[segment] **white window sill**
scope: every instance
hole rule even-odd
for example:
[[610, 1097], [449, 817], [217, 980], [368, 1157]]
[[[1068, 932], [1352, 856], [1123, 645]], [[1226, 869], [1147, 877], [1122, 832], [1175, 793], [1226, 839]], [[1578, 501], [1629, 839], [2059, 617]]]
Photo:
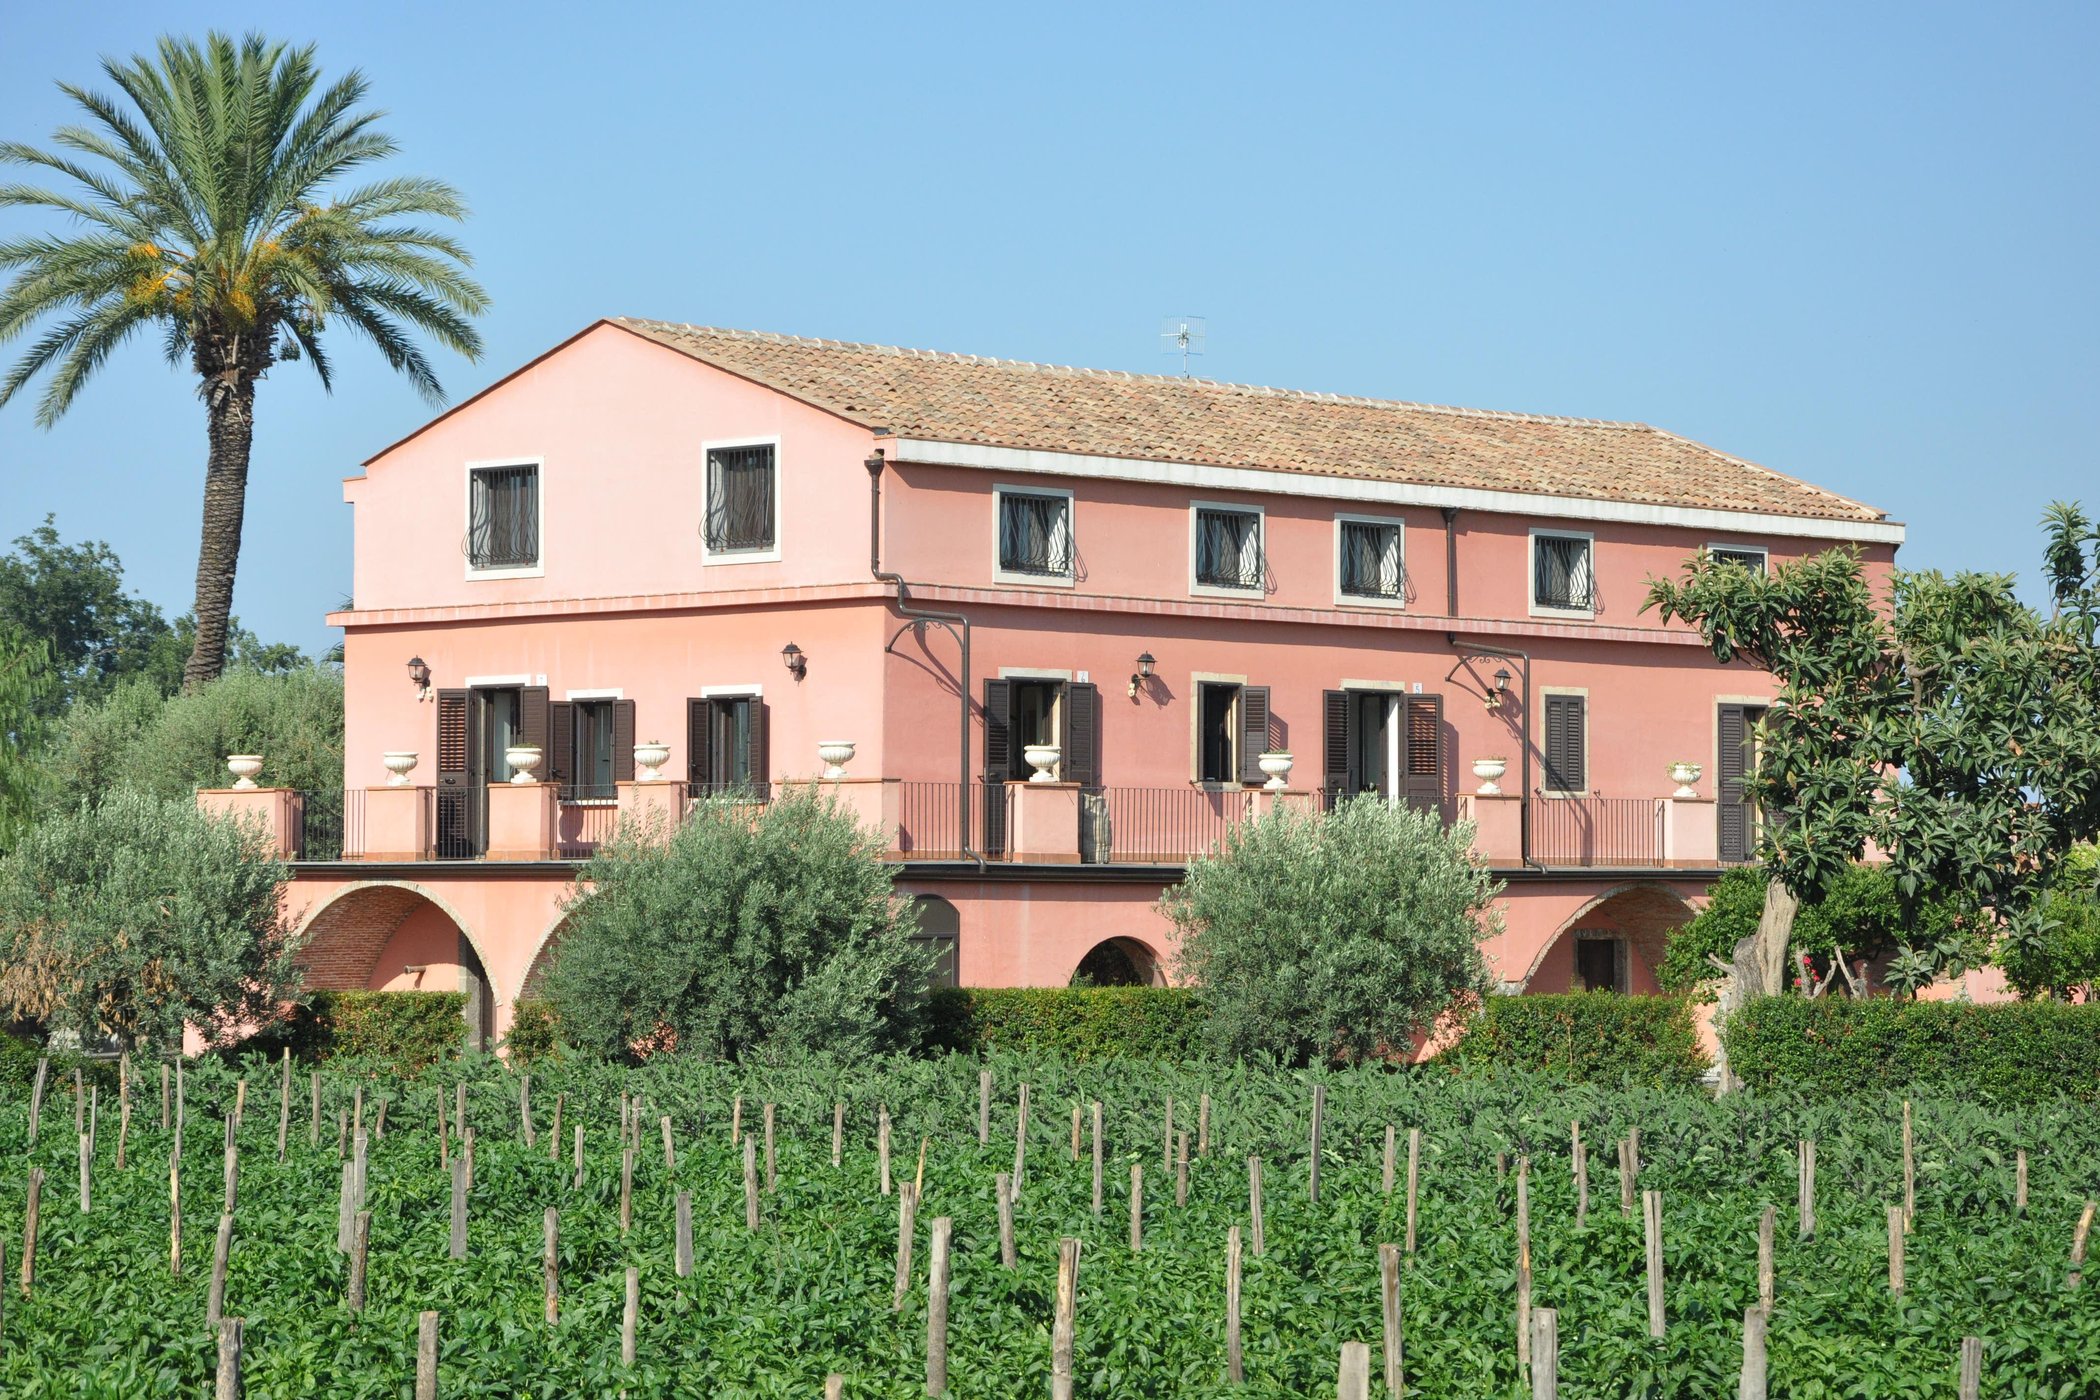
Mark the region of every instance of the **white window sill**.
[[1355, 594], [1337, 591], [1335, 605], [1342, 608], [1359, 608], [1393, 610], [1405, 609], [1406, 603], [1404, 595], [1389, 597], [1374, 595]]
[[996, 583], [1019, 586], [1073, 589], [1077, 586], [1073, 575], [1041, 574], [995, 569], [992, 577]]
[[1266, 597], [1266, 591], [1260, 587], [1230, 587], [1215, 585], [1191, 584], [1190, 596], [1245, 601], [1263, 601]]
[[1596, 613], [1595, 607], [1581, 608], [1561, 608], [1532, 603], [1529, 609], [1529, 615], [1536, 618], [1588, 621], [1594, 620]]
[[702, 566], [780, 562], [782, 556], [779, 548], [775, 545], [772, 549], [761, 550], [716, 552], [703, 549]]
[[544, 577], [545, 568], [542, 562], [531, 566], [496, 568], [475, 568], [469, 565], [464, 576], [469, 581], [479, 581]]

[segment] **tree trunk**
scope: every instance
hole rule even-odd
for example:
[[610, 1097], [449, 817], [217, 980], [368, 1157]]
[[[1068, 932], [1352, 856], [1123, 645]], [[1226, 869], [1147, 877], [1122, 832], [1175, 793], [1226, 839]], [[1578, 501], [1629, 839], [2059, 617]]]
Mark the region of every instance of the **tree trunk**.
[[242, 532], [253, 427], [254, 379], [231, 371], [206, 387], [209, 450], [194, 600], [195, 643], [184, 669], [183, 684], [187, 691], [219, 677], [225, 665], [231, 607]]
[[[1753, 953], [1755, 961], [1754, 978], [1746, 988], [1750, 995], [1782, 995], [1788, 984], [1787, 953], [1792, 928], [1798, 908], [1798, 900], [1778, 878], [1770, 878], [1768, 882]], [[1744, 970], [1739, 966], [1739, 978]]]

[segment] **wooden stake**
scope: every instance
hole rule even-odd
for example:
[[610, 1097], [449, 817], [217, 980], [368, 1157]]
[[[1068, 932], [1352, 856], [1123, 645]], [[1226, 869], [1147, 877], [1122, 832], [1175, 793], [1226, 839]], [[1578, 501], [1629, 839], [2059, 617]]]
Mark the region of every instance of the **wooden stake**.
[[[1383, 1333], [1383, 1379], [1388, 1397], [1394, 1400], [1403, 1394], [1404, 1345], [1402, 1301], [1400, 1290], [1400, 1250], [1392, 1244], [1381, 1244], [1378, 1249], [1380, 1271]], [[1392, 1130], [1388, 1128], [1388, 1142], [1392, 1137]]]
[[1309, 1201], [1316, 1205], [1319, 1199], [1319, 1181], [1322, 1129], [1324, 1112], [1325, 1084], [1314, 1084], [1313, 1091], [1309, 1153]]
[[1172, 1172], [1174, 1137], [1174, 1104], [1172, 1096], [1168, 1095], [1165, 1100], [1163, 1121], [1162, 1158], [1162, 1177]]
[[[169, 1170], [170, 1202], [170, 1265], [171, 1275], [179, 1276], [181, 1272], [182, 1244], [179, 1158], [171, 1155]], [[32, 1178], [33, 1182], [41, 1177], [39, 1173]]]
[[346, 1112], [338, 1110], [338, 1161], [344, 1160], [347, 1154], [347, 1146], [349, 1139], [349, 1116]]
[[2095, 1213], [2095, 1202], [2088, 1200], [2085, 1204], [2074, 1233], [2070, 1259], [2071, 1268], [2067, 1285], [2074, 1288], [2082, 1282], [2082, 1267], [2085, 1257], [2088, 1240]]
[[667, 1174], [675, 1169], [675, 1157], [671, 1121], [668, 1115], [659, 1118], [664, 1165]]
[[468, 1108], [468, 1084], [462, 1079], [454, 1084], [454, 1102], [453, 1125], [463, 1144], [470, 1127]]
[[844, 1374], [834, 1372], [827, 1374], [825, 1382], [824, 1400], [843, 1400], [844, 1390]]
[[[1073, 1360], [1076, 1326], [1076, 1285], [1079, 1260], [1079, 1240], [1072, 1237], [1062, 1237], [1059, 1244], [1059, 1260], [1053, 1317], [1051, 1392], [1053, 1400], [1071, 1400], [1073, 1392]], [[1233, 1332], [1236, 1341], [1236, 1327]]]
[[631, 1368], [635, 1366], [639, 1302], [639, 1269], [635, 1266], [628, 1266], [625, 1271], [625, 1285], [621, 1337], [621, 1349], [622, 1365]]
[[1175, 1201], [1177, 1209], [1185, 1207], [1187, 1198], [1189, 1151], [1188, 1133], [1183, 1131], [1178, 1134], [1176, 1158], [1176, 1190]]
[[[353, 1090], [353, 1113], [351, 1123], [351, 1130], [358, 1135], [364, 1133], [363, 1120], [363, 1084], [357, 1084]], [[181, 1106], [178, 1099], [178, 1112]]]
[[548, 1157], [549, 1161], [558, 1160], [561, 1137], [562, 1118], [565, 1101], [565, 1093], [558, 1092], [548, 1136]]
[[464, 1161], [469, 1189], [473, 1186], [475, 1178], [476, 1148], [476, 1130], [469, 1125], [462, 1132], [461, 1157]]
[[742, 1141], [741, 1124], [741, 1115], [742, 1101], [740, 1094], [733, 1097], [731, 1124], [732, 1146], [738, 1146]]
[[129, 1120], [131, 1115], [131, 1106], [128, 1094], [120, 1097], [119, 1112], [120, 1126], [115, 1158], [115, 1167], [120, 1172], [125, 1171]]
[[1099, 1101], [1092, 1101], [1091, 1107], [1092, 1145], [1092, 1212], [1097, 1218], [1102, 1214], [1104, 1206], [1104, 1151], [1102, 1133], [1102, 1107]]
[[930, 1244], [927, 1333], [926, 1394], [930, 1397], [939, 1397], [947, 1390], [947, 1336], [949, 1308], [951, 1217], [939, 1217], [932, 1222]]
[[1417, 1233], [1417, 1209], [1420, 1162], [1421, 1132], [1420, 1128], [1411, 1128], [1409, 1132], [1406, 1187], [1406, 1200], [1405, 1249], [1408, 1256], [1412, 1257], [1416, 1251]]
[[[775, 1149], [776, 1104], [768, 1102], [763, 1107], [763, 1121], [765, 1168], [765, 1189], [769, 1195], [777, 1190], [777, 1179]], [[924, 1146], [922, 1142], [921, 1164], [923, 1169]]]
[[543, 1229], [544, 1317], [549, 1328], [558, 1323], [559, 1273], [558, 1250], [559, 1214], [557, 1207], [547, 1207], [544, 1212]]
[[1768, 1318], [1773, 1305], [1774, 1293], [1774, 1241], [1776, 1209], [1768, 1203], [1761, 1213], [1758, 1232], [1758, 1258], [1757, 1262], [1759, 1299], [1758, 1306]]
[[1226, 1246], [1226, 1320], [1227, 1376], [1230, 1383], [1239, 1384], [1244, 1380], [1240, 1328], [1242, 1270], [1242, 1245], [1240, 1228], [1236, 1225], [1229, 1228]]
[[1768, 1392], [1767, 1346], [1769, 1309], [1761, 1305], [1745, 1309], [1743, 1324], [1743, 1353], [1738, 1395], [1739, 1400], [1767, 1400]]
[[1024, 1081], [1019, 1087], [1017, 1110], [1015, 1150], [1012, 1178], [1013, 1193], [1017, 1199], [1022, 1194], [1025, 1180], [1025, 1153], [1028, 1127], [1030, 1086]]
[[1262, 1193], [1262, 1166], [1260, 1156], [1250, 1156], [1247, 1160], [1250, 1226], [1249, 1243], [1252, 1255], [1261, 1258], [1264, 1243]]
[[1799, 1241], [1811, 1240], [1815, 1233], [1815, 1187], [1816, 1147], [1813, 1139], [1801, 1139], [1797, 1151], [1798, 1175], [1797, 1213]]
[[746, 1136], [743, 1140], [743, 1167], [747, 1230], [754, 1233], [759, 1227], [760, 1213], [756, 1163], [756, 1139]]
[[1010, 1192], [1010, 1177], [1005, 1173], [997, 1173], [995, 1177], [995, 1203], [998, 1223], [1000, 1258], [1002, 1267], [1010, 1271], [1018, 1267], [1014, 1235], [1013, 1203]]
[[2015, 1191], [2014, 1206], [2016, 1215], [2024, 1216], [2028, 1203], [2028, 1162], [2026, 1149], [2022, 1148], [2016, 1150], [2015, 1177]]
[[358, 1212], [353, 1232], [348, 1291], [348, 1306], [351, 1313], [360, 1312], [364, 1309], [371, 1214], [368, 1210]]
[[310, 1112], [309, 1145], [310, 1149], [318, 1147], [320, 1124], [321, 1094], [320, 1073], [313, 1070], [310, 1074]]
[[415, 1388], [415, 1400], [437, 1400], [438, 1393], [437, 1378], [439, 1355], [439, 1313], [435, 1311], [423, 1311], [418, 1314], [418, 1335]]
[[1912, 1105], [1907, 1098], [1902, 1103], [1902, 1160], [1904, 1199], [1903, 1204], [1903, 1232], [1907, 1234], [1914, 1228], [1915, 1208], [1915, 1172], [1913, 1138]]
[[1623, 1216], [1630, 1217], [1634, 1208], [1636, 1190], [1637, 1168], [1631, 1137], [1619, 1141], [1620, 1204]]
[[835, 1169], [840, 1167], [842, 1162], [844, 1107], [843, 1101], [837, 1101], [834, 1106], [834, 1115], [832, 1145], [832, 1164]]
[[1083, 1133], [1083, 1106], [1075, 1101], [1071, 1113], [1070, 1156], [1073, 1163], [1081, 1161]]
[[32, 1295], [35, 1278], [36, 1254], [40, 1222], [40, 1202], [44, 1176], [43, 1169], [34, 1167], [30, 1170], [24, 1212], [24, 1227], [20, 1276], [20, 1291], [25, 1298]]
[[891, 1126], [886, 1106], [878, 1105], [877, 1151], [880, 1177], [880, 1193], [885, 1197], [892, 1193], [890, 1150]]
[[76, 1120], [76, 1136], [83, 1135], [86, 1129], [86, 1106], [87, 1096], [83, 1080], [83, 1071], [76, 1067], [73, 1072], [73, 1090], [75, 1098]]
[[[170, 1067], [164, 1063], [161, 1067], [161, 1131], [165, 1133], [170, 1130], [170, 1100], [169, 1083]], [[33, 1108], [41, 1103], [42, 1076], [43, 1065], [41, 1061], [36, 1094], [33, 1099]], [[31, 1141], [34, 1142], [36, 1123], [33, 1113], [31, 1128]]]
[[1142, 1166], [1134, 1162], [1131, 1167], [1131, 1179], [1129, 1201], [1129, 1243], [1131, 1252], [1136, 1253], [1142, 1250]]
[[1368, 1345], [1361, 1342], [1346, 1342], [1341, 1345], [1338, 1368], [1337, 1391], [1338, 1400], [1369, 1400], [1370, 1355]]
[[584, 1126], [579, 1123], [573, 1126], [573, 1168], [572, 1191], [579, 1191], [583, 1188], [584, 1178]]
[[631, 1142], [622, 1148], [620, 1191], [620, 1229], [623, 1236], [630, 1231], [632, 1218], [632, 1187], [634, 1167], [635, 1149]]
[[281, 1083], [280, 1110], [277, 1137], [277, 1161], [286, 1161], [288, 1149], [290, 1114], [289, 1063], [288, 1056], [283, 1062], [283, 1075]]
[[693, 1271], [693, 1244], [691, 1198], [690, 1191], [679, 1191], [675, 1198], [675, 1243], [674, 1266], [676, 1276], [680, 1278], [690, 1277]]
[[530, 1102], [531, 1076], [528, 1072], [520, 1076], [519, 1085], [519, 1114], [521, 1134], [526, 1148], [532, 1148], [537, 1144]]
[[1575, 1226], [1577, 1230], [1586, 1229], [1589, 1200], [1587, 1150], [1582, 1138], [1580, 1120], [1572, 1120], [1571, 1125], [1571, 1161], [1577, 1199]]
[[1517, 1255], [1516, 1310], [1517, 1345], [1520, 1379], [1528, 1373], [1533, 1342], [1531, 1294], [1533, 1281], [1530, 1236], [1530, 1219], [1527, 1157], [1519, 1157], [1516, 1190], [1516, 1249]]
[[84, 1215], [91, 1213], [91, 1174], [92, 1166], [90, 1138], [83, 1130], [78, 1137], [78, 1197], [80, 1213]]
[[1205, 1092], [1200, 1096], [1196, 1154], [1199, 1158], [1207, 1155], [1211, 1113], [1211, 1101], [1209, 1093]]
[[215, 1400], [240, 1400], [243, 1395], [242, 1363], [244, 1318], [227, 1318], [218, 1323], [218, 1343], [214, 1395]]
[[1979, 1336], [1965, 1336], [1961, 1341], [1958, 1386], [1958, 1400], [1979, 1400], [1982, 1359], [1982, 1342]]
[[[38, 1137], [41, 1109], [47, 1083], [49, 1066], [48, 1057], [40, 1057], [32, 1088], [29, 1126], [28, 1131], [28, 1144], [34, 1147]], [[167, 1098], [166, 1085], [167, 1067], [163, 1065], [163, 1131], [167, 1130]]]
[[234, 1136], [234, 1120], [229, 1119], [224, 1147], [223, 1174], [223, 1213], [232, 1214], [236, 1208], [239, 1172], [238, 1144]]
[[898, 1193], [898, 1230], [895, 1259], [893, 1302], [893, 1311], [901, 1309], [910, 1285], [911, 1257], [915, 1231], [915, 1190], [909, 1183], [901, 1183]]
[[450, 1168], [451, 1186], [450, 1213], [449, 1258], [462, 1261], [467, 1256], [468, 1236], [468, 1181], [464, 1156], [453, 1160]]
[[1664, 1280], [1662, 1230], [1662, 1196], [1658, 1190], [1643, 1191], [1644, 1234], [1646, 1250], [1647, 1296], [1649, 1333], [1652, 1338], [1662, 1338], [1665, 1334]]
[[923, 1189], [924, 1171], [930, 1138], [922, 1135], [913, 1182], [915, 1197], [923, 1199]]
[[1888, 1282], [1891, 1293], [1900, 1295], [1904, 1290], [1904, 1223], [1903, 1208], [1899, 1205], [1887, 1206], [1888, 1250]]
[[1532, 1400], [1557, 1400], [1558, 1354], [1557, 1310], [1549, 1308], [1539, 1308], [1532, 1313], [1528, 1356]]
[[337, 1252], [346, 1254], [349, 1250], [354, 1224], [355, 1209], [354, 1166], [346, 1160], [340, 1168], [339, 1178]]
[[992, 1074], [989, 1068], [980, 1069], [979, 1080], [978, 1136], [981, 1147], [989, 1144], [991, 1110]]

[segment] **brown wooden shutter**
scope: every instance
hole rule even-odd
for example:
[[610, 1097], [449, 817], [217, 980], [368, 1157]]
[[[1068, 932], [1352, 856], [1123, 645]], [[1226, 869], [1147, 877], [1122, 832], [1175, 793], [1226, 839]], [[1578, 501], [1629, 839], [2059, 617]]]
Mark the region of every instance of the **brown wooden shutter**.
[[620, 699], [612, 702], [612, 774], [615, 781], [633, 781], [635, 776], [636, 716], [634, 700]]
[[1240, 723], [1238, 764], [1240, 781], [1244, 783], [1259, 783], [1265, 780], [1259, 766], [1259, 756], [1269, 748], [1271, 721], [1270, 689], [1266, 687], [1241, 686], [1239, 698], [1239, 715]]
[[1341, 798], [1348, 795], [1355, 765], [1356, 735], [1354, 731], [1354, 709], [1349, 691], [1331, 690], [1323, 693], [1323, 742], [1325, 805], [1331, 807]]
[[1750, 829], [1746, 779], [1749, 765], [1749, 714], [1745, 706], [1722, 705], [1718, 712], [1717, 851], [1720, 861], [1745, 862], [1750, 856]]
[[770, 792], [770, 769], [768, 755], [768, 708], [761, 699], [754, 697], [745, 702], [749, 707], [747, 762], [748, 780], [753, 789], [762, 795]]
[[1586, 718], [1584, 697], [1575, 695], [1547, 695], [1545, 709], [1544, 764], [1546, 789], [1552, 791], [1578, 793], [1586, 790], [1585, 739]]
[[549, 738], [545, 776], [548, 781], [564, 784], [576, 783], [577, 766], [575, 748], [575, 706], [570, 702], [549, 702], [548, 709]]
[[711, 707], [709, 700], [695, 697], [688, 700], [687, 732], [688, 764], [688, 778], [693, 795], [698, 796], [708, 791], [712, 783], [710, 719]]
[[[544, 755], [550, 752], [550, 691], [545, 686], [527, 686], [520, 689], [520, 738], [522, 743], [539, 747]], [[544, 780], [548, 776], [543, 768], [541, 776]]]
[[1410, 695], [1405, 698], [1404, 752], [1402, 782], [1403, 799], [1408, 806], [1441, 813], [1445, 793], [1442, 696], [1436, 695]]
[[1066, 686], [1061, 715], [1064, 730], [1061, 736], [1063, 778], [1087, 789], [1100, 786], [1101, 712], [1098, 687], [1090, 683], [1071, 683]]
[[989, 679], [984, 682], [984, 776], [989, 781], [1003, 782], [1012, 775], [1014, 758], [1011, 739], [1011, 685], [1010, 681]]
[[464, 856], [471, 852], [472, 843], [470, 778], [469, 693], [466, 689], [447, 689], [438, 691], [437, 704], [436, 780], [437, 784], [434, 841], [438, 856]]

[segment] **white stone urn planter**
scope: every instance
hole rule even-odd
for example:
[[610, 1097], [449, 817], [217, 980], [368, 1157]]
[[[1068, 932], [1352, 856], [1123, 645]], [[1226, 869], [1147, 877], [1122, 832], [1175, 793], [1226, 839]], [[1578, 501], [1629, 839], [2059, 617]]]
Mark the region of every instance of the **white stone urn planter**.
[[416, 751], [384, 751], [382, 755], [382, 763], [389, 775], [387, 786], [396, 787], [410, 785], [409, 775], [418, 764], [419, 756]]
[[1061, 747], [1053, 744], [1031, 744], [1024, 746], [1024, 759], [1035, 771], [1028, 781], [1035, 783], [1047, 783], [1056, 781], [1055, 770], [1061, 758]]
[[539, 766], [543, 757], [541, 748], [536, 745], [512, 745], [505, 749], [505, 761], [513, 770], [510, 783], [521, 785], [535, 782], [534, 772]]
[[822, 776], [828, 780], [839, 780], [846, 776], [845, 765], [855, 757], [857, 746], [854, 741], [825, 740], [819, 742], [817, 749], [819, 760], [825, 764]]
[[1289, 751], [1265, 751], [1258, 756], [1257, 763], [1259, 769], [1269, 780], [1263, 785], [1265, 790], [1282, 791], [1287, 789], [1289, 776], [1294, 766], [1294, 754]]
[[668, 761], [670, 754], [669, 745], [653, 740], [635, 744], [633, 754], [639, 782], [663, 782], [662, 765]]
[[1680, 761], [1671, 764], [1668, 770], [1670, 780], [1679, 785], [1671, 795], [1679, 799], [1696, 798], [1698, 794], [1693, 786], [1699, 779], [1703, 771], [1702, 764]]
[[235, 778], [233, 788], [237, 790], [254, 790], [257, 786], [255, 779], [262, 769], [263, 760], [261, 755], [232, 755], [227, 758], [226, 765]]
[[1473, 760], [1471, 767], [1474, 776], [1482, 781], [1476, 791], [1475, 796], [1490, 797], [1503, 796], [1499, 781], [1506, 772], [1508, 764], [1506, 757], [1486, 757]]

